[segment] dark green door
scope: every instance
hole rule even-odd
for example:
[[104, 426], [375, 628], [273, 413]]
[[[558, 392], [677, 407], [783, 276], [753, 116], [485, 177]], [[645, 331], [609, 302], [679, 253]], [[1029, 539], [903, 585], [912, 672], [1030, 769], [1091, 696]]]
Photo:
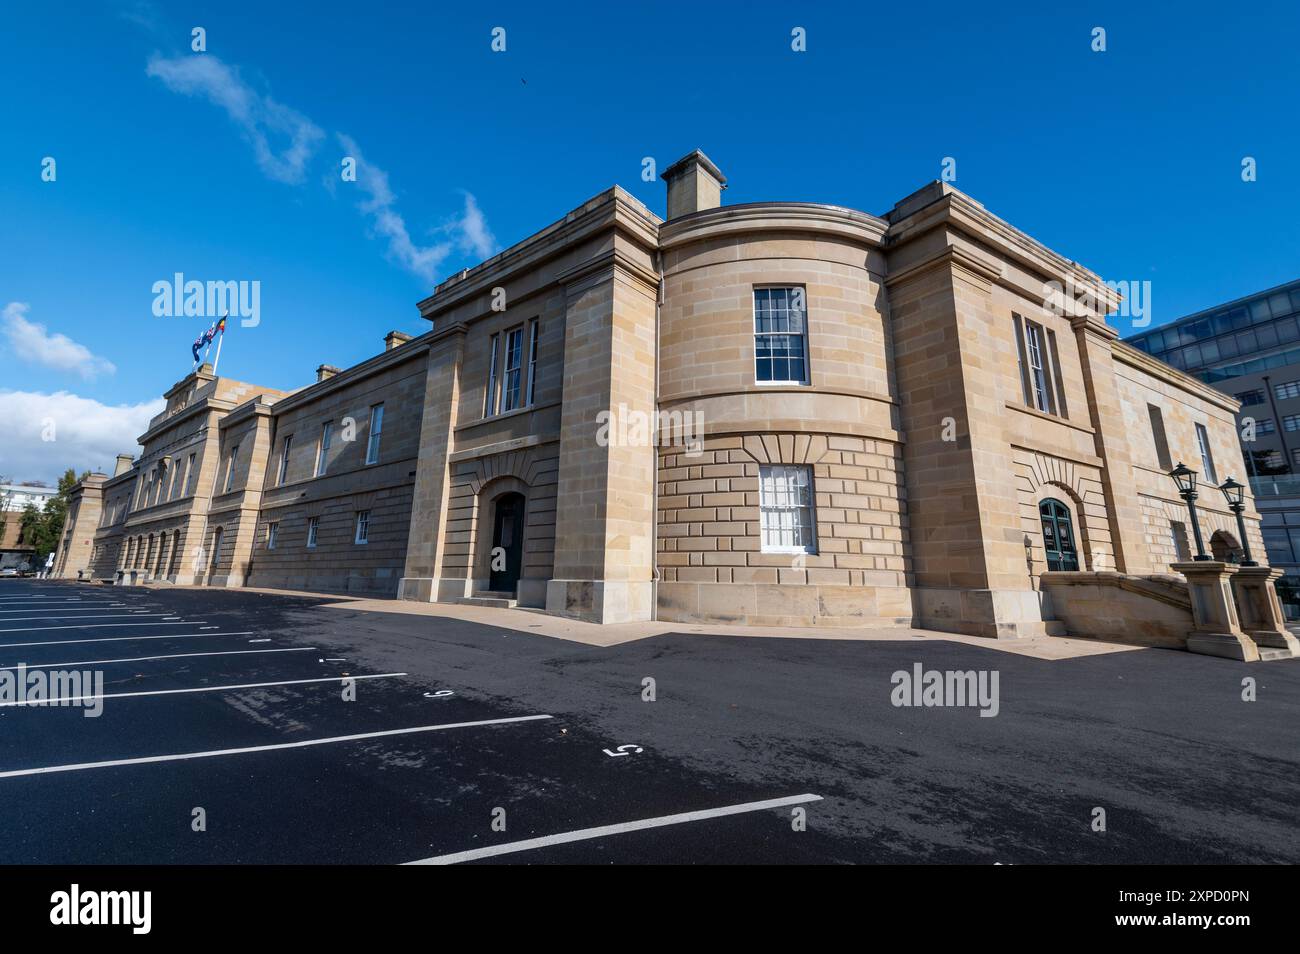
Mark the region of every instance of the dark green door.
[[1064, 570], [1075, 571], [1079, 570], [1078, 556], [1070, 513], [1067, 507], [1058, 500], [1049, 498], [1041, 502], [1040, 509], [1043, 536], [1046, 552], [1048, 569], [1054, 571]]
[[496, 502], [489, 586], [493, 592], [513, 592], [516, 588], [521, 572], [525, 498], [516, 492], [502, 495]]

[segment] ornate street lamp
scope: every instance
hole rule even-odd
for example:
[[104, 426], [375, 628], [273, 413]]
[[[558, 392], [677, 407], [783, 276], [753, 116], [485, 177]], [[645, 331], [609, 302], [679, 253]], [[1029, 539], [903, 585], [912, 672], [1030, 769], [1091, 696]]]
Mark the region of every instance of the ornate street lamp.
[[1239, 535], [1244, 557], [1241, 566], [1258, 566], [1258, 562], [1253, 560], [1245, 528], [1243, 513], [1245, 508], [1244, 499], [1244, 485], [1235, 481], [1232, 477], [1228, 477], [1219, 488], [1223, 494], [1230, 510], [1235, 514]]
[[1195, 502], [1197, 497], [1196, 484], [1197, 474], [1180, 461], [1177, 466], [1168, 475], [1174, 480], [1180, 496], [1187, 504], [1197, 552], [1194, 558], [1197, 561], [1207, 561], [1212, 559], [1205, 551], [1196, 511]]

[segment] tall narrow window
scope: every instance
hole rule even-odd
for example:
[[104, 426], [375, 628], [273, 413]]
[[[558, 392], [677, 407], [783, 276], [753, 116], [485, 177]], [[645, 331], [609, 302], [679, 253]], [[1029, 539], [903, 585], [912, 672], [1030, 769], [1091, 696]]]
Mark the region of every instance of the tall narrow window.
[[1170, 526], [1171, 535], [1176, 561], [1186, 561], [1191, 559], [1191, 555], [1187, 537], [1187, 529], [1184, 523], [1177, 521], [1171, 521]]
[[506, 412], [516, 409], [521, 405], [522, 383], [522, 353], [523, 331], [522, 327], [507, 332], [505, 351], [505, 371], [503, 405], [502, 410]]
[[1204, 425], [1197, 423], [1195, 427], [1196, 435], [1203, 468], [1203, 476], [1217, 487], [1218, 481], [1212, 455], [1207, 431]]
[[194, 491], [194, 486], [197, 480], [197, 472], [195, 468], [196, 457], [196, 453], [191, 453], [188, 458], [186, 468], [185, 491], [186, 496], [192, 495]]
[[332, 422], [325, 422], [322, 428], [321, 436], [318, 447], [318, 455], [316, 465], [315, 474], [317, 477], [325, 475], [328, 462], [328, 454], [330, 447], [332, 432]]
[[357, 544], [368, 544], [368, 532], [370, 516], [370, 511], [366, 511], [361, 511], [357, 513], [356, 528], [354, 542]]
[[806, 356], [806, 292], [802, 287], [754, 288], [756, 381], [769, 383], [806, 384], [808, 379]]
[[230, 492], [233, 487], [237, 457], [239, 450], [239, 445], [235, 444], [232, 448], [229, 455], [225, 484], [223, 492]]
[[378, 462], [383, 423], [384, 405], [380, 403], [371, 407], [366, 459], [366, 464], [373, 464]]
[[489, 371], [483, 416], [488, 417], [497, 414], [498, 352], [498, 343], [499, 335], [493, 334], [490, 339]]
[[267, 526], [267, 532], [266, 545], [268, 550], [275, 549], [278, 535], [278, 522], [270, 522]]
[[282, 443], [282, 448], [277, 482], [277, 486], [285, 483], [287, 477], [289, 461], [289, 457], [292, 443], [292, 435], [286, 435]]
[[536, 403], [536, 383], [538, 348], [539, 330], [539, 320], [533, 320], [530, 325], [530, 335], [528, 369], [527, 404], [531, 406]]
[[1148, 404], [1148, 411], [1152, 433], [1157, 455], [1157, 462], [1162, 470], [1167, 471], [1173, 469], [1161, 410], [1159, 406]]
[[1045, 363], [1043, 337], [1041, 327], [1032, 322], [1025, 322], [1027, 364], [1031, 388], [1032, 406], [1041, 411], [1052, 413], [1052, 407], [1050, 387]]
[[807, 466], [775, 465], [761, 465], [759, 469], [762, 552], [795, 553], [816, 553], [814, 510], [811, 468]]
[[306, 548], [315, 548], [317, 544], [317, 539], [319, 524], [319, 516], [313, 516], [308, 519]]

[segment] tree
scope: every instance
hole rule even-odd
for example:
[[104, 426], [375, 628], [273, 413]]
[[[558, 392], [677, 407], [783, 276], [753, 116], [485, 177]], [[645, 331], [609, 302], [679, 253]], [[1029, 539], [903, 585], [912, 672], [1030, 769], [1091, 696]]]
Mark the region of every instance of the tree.
[[57, 549], [64, 530], [71, 492], [78, 482], [88, 476], [90, 472], [85, 470], [79, 479], [70, 467], [59, 480], [57, 494], [50, 498], [40, 510], [30, 504], [26, 507], [20, 519], [21, 539], [25, 544], [34, 547], [33, 566], [42, 567], [49, 554]]

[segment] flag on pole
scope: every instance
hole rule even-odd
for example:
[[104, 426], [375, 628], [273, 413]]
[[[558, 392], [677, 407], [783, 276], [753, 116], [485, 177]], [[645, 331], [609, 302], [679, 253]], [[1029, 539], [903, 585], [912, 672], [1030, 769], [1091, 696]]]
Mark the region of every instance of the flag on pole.
[[211, 342], [219, 335], [224, 337], [227, 317], [223, 316], [220, 320], [212, 325], [196, 339], [192, 346], [192, 353], [196, 368], [199, 363], [199, 350], [206, 345], [210, 353]]

